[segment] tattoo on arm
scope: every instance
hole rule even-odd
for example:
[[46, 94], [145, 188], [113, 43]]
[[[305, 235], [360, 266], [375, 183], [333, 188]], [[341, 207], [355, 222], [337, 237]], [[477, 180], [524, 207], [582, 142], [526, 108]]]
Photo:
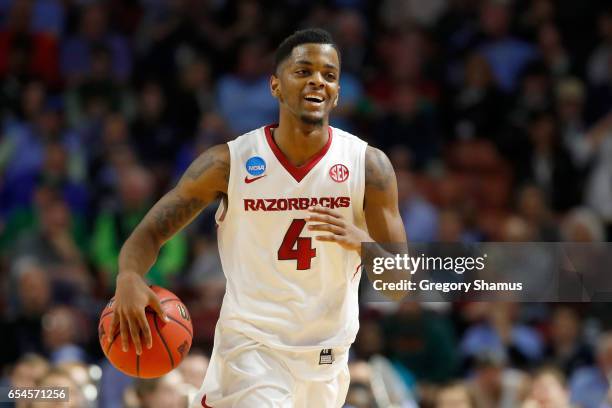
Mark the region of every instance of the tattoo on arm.
[[225, 194], [229, 179], [230, 167], [229, 151], [227, 145], [217, 145], [207, 150], [191, 164], [179, 182], [176, 188], [159, 201], [151, 211], [148, 226], [157, 240], [163, 242], [170, 238], [191, 220], [207, 205], [220, 194]]
[[365, 164], [366, 180], [366, 187], [371, 187], [383, 191], [390, 187], [395, 173], [391, 164], [383, 152], [378, 149], [372, 148], [367, 148]]
[[229, 163], [219, 158], [215, 153], [214, 149], [210, 149], [203, 153], [202, 156], [195, 160], [187, 170], [185, 176], [195, 181], [210, 169], [216, 169], [225, 176], [225, 180], [229, 182], [229, 172], [230, 168]]
[[155, 215], [155, 231], [159, 239], [164, 240], [171, 236], [202, 209], [205, 204], [203, 200], [196, 198], [185, 199], [179, 196], [175, 199], [162, 205]]

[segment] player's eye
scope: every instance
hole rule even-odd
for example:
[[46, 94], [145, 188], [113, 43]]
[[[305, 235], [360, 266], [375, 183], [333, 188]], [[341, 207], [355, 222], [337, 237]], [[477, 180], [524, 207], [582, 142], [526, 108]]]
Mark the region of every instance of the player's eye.
[[308, 70], [302, 69], [298, 70], [296, 72], [297, 75], [303, 76], [308, 74]]
[[326, 76], [329, 81], [333, 81], [336, 80], [336, 75], [333, 73], [328, 73]]

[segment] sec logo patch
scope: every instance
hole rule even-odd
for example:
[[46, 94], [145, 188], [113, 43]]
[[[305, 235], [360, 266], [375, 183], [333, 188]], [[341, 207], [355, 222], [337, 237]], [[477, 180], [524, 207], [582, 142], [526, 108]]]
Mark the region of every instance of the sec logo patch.
[[349, 171], [347, 167], [342, 164], [337, 164], [333, 166], [332, 166], [329, 172], [330, 177], [336, 182], [341, 183], [339, 182], [343, 182], [347, 180], [349, 175]]

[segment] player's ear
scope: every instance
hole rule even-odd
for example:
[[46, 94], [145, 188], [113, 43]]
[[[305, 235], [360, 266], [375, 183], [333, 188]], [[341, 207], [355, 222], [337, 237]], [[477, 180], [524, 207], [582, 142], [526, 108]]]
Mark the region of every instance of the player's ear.
[[339, 99], [340, 87], [338, 84], [338, 88], [336, 96], [334, 100], [333, 105], [334, 108], [337, 107]]
[[270, 77], [270, 81], [269, 83], [270, 89], [272, 96], [278, 99], [280, 98], [280, 81], [278, 77], [274, 74], [273, 73]]

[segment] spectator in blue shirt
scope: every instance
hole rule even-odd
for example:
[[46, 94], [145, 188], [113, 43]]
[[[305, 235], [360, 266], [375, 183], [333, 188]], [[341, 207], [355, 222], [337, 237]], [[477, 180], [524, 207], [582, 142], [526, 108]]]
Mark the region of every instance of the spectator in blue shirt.
[[277, 103], [270, 93], [268, 71], [266, 62], [266, 50], [264, 44], [255, 40], [244, 43], [238, 53], [238, 62], [236, 71], [221, 77], [218, 83], [218, 98], [219, 110], [235, 135], [239, 135], [265, 124], [273, 123], [277, 116]]
[[79, 22], [79, 31], [77, 35], [68, 38], [63, 42], [61, 52], [61, 73], [72, 84], [80, 82], [92, 69], [92, 51], [95, 46], [108, 48], [111, 58], [111, 67], [114, 79], [122, 82], [128, 80], [132, 70], [132, 54], [127, 40], [122, 36], [108, 29], [108, 17], [103, 5], [95, 2], [85, 7], [82, 11]]
[[509, 12], [507, 6], [499, 2], [486, 2], [481, 11], [481, 26], [488, 38], [481, 45], [478, 52], [485, 57], [491, 66], [498, 83], [502, 90], [508, 92], [512, 92], [515, 88], [517, 79], [523, 67], [530, 61], [536, 57], [536, 50], [532, 45], [509, 35]]
[[570, 391], [572, 403], [583, 408], [599, 408], [603, 406], [609, 389], [609, 378], [612, 373], [612, 332], [607, 332], [602, 334], [598, 340], [596, 351], [596, 365], [582, 368], [577, 370], [570, 379]]
[[509, 364], [518, 368], [527, 367], [539, 361], [543, 355], [543, 341], [540, 335], [533, 329], [516, 321], [516, 315], [518, 311], [518, 304], [498, 303], [489, 309], [488, 321], [470, 327], [466, 332], [461, 342], [460, 348], [464, 358], [473, 359], [483, 352], [497, 353], [508, 356]]

